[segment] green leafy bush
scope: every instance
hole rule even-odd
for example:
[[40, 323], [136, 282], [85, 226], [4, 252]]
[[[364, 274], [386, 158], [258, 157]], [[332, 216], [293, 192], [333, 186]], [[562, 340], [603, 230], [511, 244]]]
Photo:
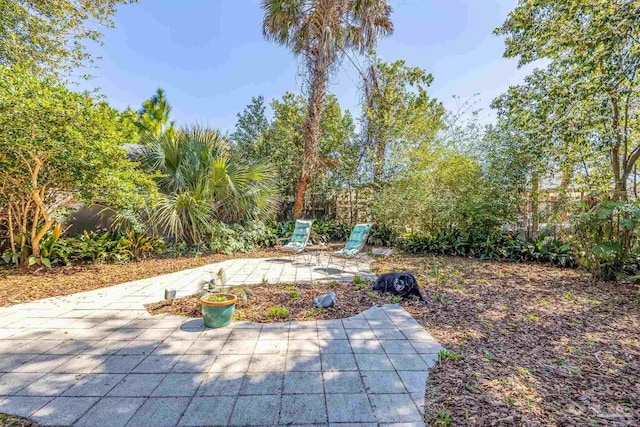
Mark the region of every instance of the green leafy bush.
[[391, 228], [387, 227], [383, 225], [374, 224], [371, 229], [369, 233], [367, 241], [369, 245], [380, 246], [391, 246], [395, 245], [399, 238], [398, 233]]
[[156, 178], [159, 194], [149, 213], [142, 220], [148, 227], [177, 241], [184, 241], [190, 244], [204, 243], [211, 232], [215, 232], [216, 221], [234, 222], [270, 217], [274, 208], [275, 187], [272, 181], [273, 171], [264, 163], [259, 162], [247, 163], [242, 159], [232, 155], [230, 143], [219, 131], [198, 126], [190, 126], [179, 131], [162, 134], [136, 154], [136, 159], [150, 175]]
[[121, 237], [121, 243], [124, 243], [127, 247], [133, 259], [144, 259], [149, 255], [163, 253], [166, 249], [163, 237], [149, 235], [145, 232], [138, 232], [134, 230], [131, 230]]
[[[59, 220], [71, 206], [79, 202], [89, 206], [97, 202], [112, 209], [140, 210], [146, 201], [142, 194], [152, 195], [156, 192], [153, 180], [128, 159], [121, 144], [130, 141], [132, 127], [123, 123], [124, 115], [111, 107], [104, 100], [92, 98], [88, 93], [73, 93], [60, 81], [52, 76], [44, 77], [20, 65], [12, 66], [0, 65], [0, 183], [0, 227], [3, 238], [10, 239], [9, 249], [12, 253], [3, 257], [13, 264], [52, 264], [54, 255], [42, 251], [43, 239], [53, 235]], [[58, 236], [48, 242], [51, 248], [58, 243]]]
[[[107, 232], [103, 233], [87, 232], [77, 237], [62, 237], [55, 227], [54, 230], [46, 235], [41, 242], [40, 257], [30, 257], [28, 261], [29, 265], [41, 264], [47, 267], [58, 265], [69, 265], [82, 262], [122, 262], [135, 259], [145, 258], [150, 255], [164, 252], [165, 248], [164, 240], [160, 237], [150, 236], [145, 233], [131, 231], [122, 236], [117, 235]], [[4, 262], [11, 263], [11, 252], [7, 251], [3, 255]], [[30, 252], [27, 248], [26, 253]]]
[[317, 242], [334, 242], [347, 240], [351, 231], [351, 227], [347, 225], [341, 224], [334, 221], [329, 221], [323, 222], [315, 221], [312, 228], [311, 238]]
[[613, 280], [622, 275], [637, 275], [640, 270], [640, 243], [637, 232], [640, 221], [640, 209], [635, 201], [626, 203], [609, 200], [604, 200], [590, 207], [586, 204], [582, 204], [580, 213], [573, 217], [573, 231], [577, 237], [578, 261], [595, 276], [607, 280]]
[[273, 246], [277, 240], [277, 235], [275, 230], [258, 221], [252, 221], [245, 224], [238, 224], [228, 225], [220, 222], [213, 224], [211, 238], [209, 245], [210, 250], [214, 253], [223, 253], [228, 254], [236, 252], [247, 252], [267, 247]]
[[[314, 221], [312, 227], [310, 238], [313, 242], [320, 242], [324, 243], [331, 242], [341, 242], [347, 240], [351, 232], [351, 227], [347, 225], [341, 224], [335, 221]], [[287, 238], [291, 237], [295, 224], [294, 220], [280, 222], [274, 226], [274, 231], [279, 238]]]
[[[163, 238], [143, 232], [130, 230], [122, 234], [114, 232], [97, 233], [87, 232], [77, 237], [61, 237], [59, 231], [54, 230], [46, 235], [41, 244], [41, 257], [28, 259], [31, 265], [42, 264], [46, 266], [59, 265], [68, 265], [81, 262], [122, 262], [130, 260], [146, 258], [150, 255], [168, 253], [174, 256], [182, 256], [189, 253], [200, 254], [204, 252], [222, 253], [247, 252], [275, 245], [277, 238], [277, 230], [259, 221], [250, 221], [243, 224], [234, 224], [230, 225], [220, 222], [214, 224], [208, 245], [188, 245], [184, 242], [178, 242], [167, 248]], [[14, 254], [7, 249], [2, 255], [2, 259], [9, 265], [17, 264], [14, 258], [31, 252], [29, 247], [21, 248]]]
[[445, 234], [416, 234], [404, 237], [399, 242], [400, 247], [405, 251], [412, 254], [433, 254], [478, 257], [476, 258], [524, 262], [528, 261], [547, 262], [564, 267], [571, 267], [577, 263], [572, 253], [572, 247], [570, 243], [547, 236], [528, 241], [522, 239], [515, 235], [507, 233], [502, 233], [484, 236], [453, 232]]
[[85, 232], [79, 239], [69, 241], [75, 250], [71, 253], [70, 260], [75, 261], [106, 262], [121, 262], [126, 261], [132, 258], [128, 243], [120, 238], [116, 238], [107, 232], [102, 234], [92, 232], [90, 233]]
[[436, 235], [446, 235], [457, 232], [472, 235], [485, 236], [494, 234], [506, 224], [518, 219], [518, 204], [513, 201], [509, 192], [505, 193], [500, 184], [489, 179], [476, 159], [450, 149], [432, 147], [416, 151], [412, 167], [375, 192], [371, 205], [371, 213], [375, 216], [377, 225], [384, 229], [392, 230], [399, 234], [409, 232]]

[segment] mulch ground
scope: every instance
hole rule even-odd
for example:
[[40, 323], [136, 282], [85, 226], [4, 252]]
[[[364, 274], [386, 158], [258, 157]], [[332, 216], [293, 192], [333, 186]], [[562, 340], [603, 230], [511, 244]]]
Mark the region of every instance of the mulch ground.
[[[396, 302], [391, 295], [385, 295], [371, 291], [372, 283], [333, 282], [317, 284], [300, 284], [280, 286], [276, 285], [254, 285], [243, 289], [248, 301], [239, 298], [233, 320], [243, 320], [263, 323], [296, 320], [321, 320], [346, 318], [358, 314], [375, 305]], [[199, 301], [199, 294], [188, 297], [177, 299], [172, 302], [162, 301], [145, 306], [151, 314], [167, 313], [191, 317], [201, 317], [201, 307]], [[313, 305], [313, 298], [331, 291], [335, 293], [338, 304], [330, 308], [316, 309]], [[406, 301], [407, 305], [421, 304], [417, 302]], [[241, 296], [242, 292], [235, 292], [232, 288], [231, 293]]]
[[117, 264], [83, 264], [66, 267], [20, 269], [0, 270], [0, 307], [27, 302], [40, 299], [86, 291], [115, 285], [126, 282], [175, 272], [233, 258], [256, 258], [273, 256], [278, 253], [271, 250], [259, 251], [229, 255], [219, 254], [207, 254], [200, 256], [195, 256], [152, 258], [140, 261]]
[[428, 302], [428, 306], [404, 305], [406, 309], [450, 351], [463, 358], [442, 360], [430, 371], [427, 395], [427, 422], [431, 425], [448, 425], [587, 426], [591, 425], [640, 426], [640, 295], [637, 285], [592, 282], [589, 276], [576, 270], [553, 268], [545, 265], [496, 263], [456, 258], [397, 257], [375, 263], [376, 272], [411, 271], [416, 275]]
[[0, 413], [0, 427], [40, 427], [40, 424], [37, 423], [28, 419], [3, 413]]
[[[578, 270], [560, 269], [538, 264], [509, 264], [448, 257], [415, 257], [397, 256], [374, 263], [375, 272], [410, 271], [415, 274], [428, 304], [404, 300], [403, 305], [453, 356], [440, 361], [430, 372], [427, 390], [427, 420], [428, 425], [483, 426], [501, 425], [532, 426], [636, 426], [640, 424], [640, 293], [636, 285], [593, 282], [589, 276]], [[370, 284], [333, 283], [327, 284], [277, 286], [263, 285], [249, 287], [254, 299], [238, 305], [238, 319], [260, 322], [343, 318], [359, 313], [374, 305], [392, 302], [392, 297], [370, 292]], [[201, 316], [197, 296], [176, 301], [172, 306], [162, 302], [148, 306], [151, 312], [169, 312], [191, 316]], [[320, 311], [311, 309], [312, 298], [330, 290], [336, 293], [339, 306]], [[272, 307], [285, 307], [289, 316], [275, 319], [268, 314]]]
[[[580, 270], [560, 269], [538, 264], [510, 264], [449, 257], [420, 257], [396, 256], [375, 262], [375, 272], [410, 271], [416, 275], [428, 304], [409, 301], [401, 303], [453, 356], [439, 361], [430, 372], [427, 388], [427, 422], [431, 425], [593, 426], [640, 426], [640, 290], [632, 284], [596, 282]], [[238, 318], [260, 322], [343, 318], [356, 314], [376, 304], [394, 302], [392, 297], [370, 293], [370, 284], [335, 283], [291, 286], [256, 285], [248, 288], [253, 298], [238, 305]], [[13, 272], [0, 276], [0, 305], [95, 288], [192, 267], [229, 258], [220, 255], [201, 258], [159, 259], [120, 265], [92, 265], [27, 273]], [[168, 305], [162, 301], [147, 308], [155, 312], [174, 312], [191, 316], [200, 316], [196, 298], [186, 298]], [[336, 293], [339, 305], [325, 310], [312, 309], [312, 298], [330, 290]], [[268, 314], [273, 307], [285, 307], [289, 313], [275, 318]], [[264, 252], [245, 256], [268, 256]]]

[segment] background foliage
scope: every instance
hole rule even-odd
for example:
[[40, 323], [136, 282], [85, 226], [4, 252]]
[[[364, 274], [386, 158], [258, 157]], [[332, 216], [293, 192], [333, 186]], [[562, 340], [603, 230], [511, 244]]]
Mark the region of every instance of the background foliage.
[[6, 220], [5, 226], [8, 242], [4, 240], [5, 248], [11, 252], [11, 261], [21, 263], [40, 261], [40, 242], [60, 220], [65, 209], [79, 202], [88, 204], [97, 203], [110, 206], [114, 209], [132, 209], [143, 205], [144, 200], [140, 195], [141, 189], [153, 195], [154, 185], [150, 178], [126, 158], [126, 152], [120, 147], [123, 140], [120, 114], [105, 103], [92, 99], [89, 95], [72, 92], [51, 78], [41, 78], [25, 69], [17, 67], [0, 67], [0, 179], [0, 211]]
[[86, 43], [89, 41], [100, 42], [102, 35], [98, 28], [110, 28], [114, 25], [111, 19], [118, 4], [133, 2], [129, 0], [96, 0], [86, 1], [66, 0], [44, 1], [14, 0], [0, 0], [0, 64], [7, 66], [19, 65], [27, 66], [38, 73], [44, 73], [52, 75], [65, 75], [74, 69], [90, 64], [93, 59], [86, 49]]
[[[101, 38], [92, 23], [108, 26], [119, 0], [65, 1], [43, 4], [15, 0], [0, 0], [0, 223], [0, 249], [9, 264], [63, 264], [79, 261], [122, 261], [160, 253], [179, 254], [191, 251], [235, 252], [270, 246], [292, 232], [291, 212], [314, 219], [313, 241], [344, 241], [353, 225], [343, 218], [357, 218], [373, 223], [370, 244], [396, 245], [412, 253], [438, 253], [517, 261], [543, 261], [565, 266], [581, 265], [600, 278], [638, 277], [640, 253], [638, 234], [637, 164], [640, 157], [639, 115], [640, 9], [631, 0], [520, 1], [495, 33], [505, 38], [505, 56], [518, 59], [520, 65], [537, 62], [539, 68], [493, 101], [497, 119], [489, 124], [481, 120], [472, 97], [450, 111], [428, 93], [434, 76], [401, 60], [386, 63], [373, 52], [378, 37], [393, 33], [389, 2], [297, 2], [263, 1], [265, 36], [289, 48], [305, 65], [304, 94], [287, 93], [270, 101], [257, 94], [239, 115], [236, 127], [228, 136], [212, 129], [188, 125], [179, 130], [172, 119], [169, 96], [160, 88], [136, 110], [116, 111], [99, 97], [74, 92], [65, 85], [66, 76], [92, 62], [84, 43]], [[346, 59], [359, 72], [361, 101], [357, 111], [346, 111], [328, 91], [331, 72]], [[110, 219], [108, 230], [89, 230], [78, 237], [65, 234], [67, 213], [80, 207], [98, 205]], [[349, 207], [359, 215], [340, 215], [339, 204], [360, 194], [365, 199]], [[332, 18], [314, 26], [325, 13]]]

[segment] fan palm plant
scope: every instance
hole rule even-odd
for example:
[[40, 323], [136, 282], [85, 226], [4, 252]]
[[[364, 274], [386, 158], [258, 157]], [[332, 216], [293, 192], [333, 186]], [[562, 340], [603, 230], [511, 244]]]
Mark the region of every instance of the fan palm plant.
[[275, 187], [271, 179], [272, 173], [265, 164], [248, 164], [233, 156], [226, 138], [217, 131], [196, 126], [181, 130], [172, 135], [162, 134], [141, 151], [138, 159], [145, 169], [156, 177], [160, 194], [158, 201], [148, 217], [156, 232], [164, 233], [180, 242], [201, 243], [216, 221], [233, 222], [272, 214]]
[[266, 38], [287, 47], [297, 56], [302, 58], [308, 72], [308, 105], [306, 122], [303, 130], [304, 151], [293, 211], [294, 218], [300, 218], [308, 184], [318, 163], [318, 142], [320, 134], [320, 123], [325, 96], [328, 77], [332, 67], [339, 62], [347, 50], [353, 49], [362, 53], [371, 50], [376, 46], [378, 35], [390, 35], [393, 31], [393, 25], [390, 19], [391, 7], [388, 0], [261, 0], [264, 13], [263, 24], [263, 32]]

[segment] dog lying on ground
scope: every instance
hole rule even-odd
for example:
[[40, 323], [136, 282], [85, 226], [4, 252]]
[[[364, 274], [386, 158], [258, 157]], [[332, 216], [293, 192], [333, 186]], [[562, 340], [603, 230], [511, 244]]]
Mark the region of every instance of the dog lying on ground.
[[413, 296], [417, 297], [422, 302], [427, 303], [420, 292], [417, 282], [414, 276], [410, 273], [402, 272], [404, 273], [388, 273], [380, 275], [377, 280], [372, 289], [380, 291], [384, 293], [391, 293], [402, 297], [403, 298], [409, 298]]

